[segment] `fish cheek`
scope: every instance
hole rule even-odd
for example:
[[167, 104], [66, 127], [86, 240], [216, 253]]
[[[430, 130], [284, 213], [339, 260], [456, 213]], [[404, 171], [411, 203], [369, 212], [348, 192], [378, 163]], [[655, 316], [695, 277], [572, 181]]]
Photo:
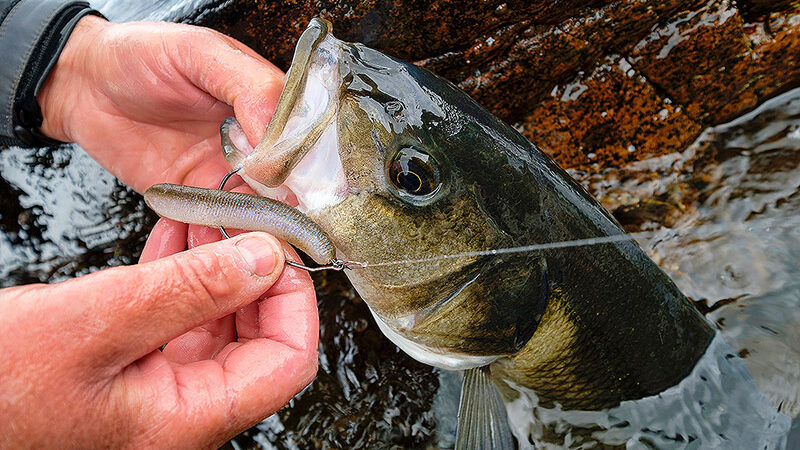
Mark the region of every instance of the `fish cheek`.
[[[539, 255], [527, 254], [446, 259], [380, 267], [369, 267], [349, 272], [348, 276], [362, 297], [381, 318], [396, 331], [418, 343], [434, 348], [475, 355], [501, 355], [514, 353], [524, 346], [533, 334], [546, 306], [549, 290], [546, 264]], [[507, 244], [507, 236], [499, 232], [481, 211], [473, 195], [466, 193], [437, 207], [417, 208], [400, 206], [395, 198], [365, 193], [351, 196], [316, 221], [332, 235], [336, 246], [347, 259], [377, 262], [424, 258], [432, 256], [496, 248]]]
[[504, 255], [486, 259], [477, 276], [454, 296], [419, 315], [416, 324], [409, 334], [415, 340], [430, 346], [436, 346], [460, 353], [475, 355], [510, 355], [522, 349], [531, 338], [544, 314], [550, 293], [546, 261], [538, 255]]
[[385, 190], [384, 170], [387, 149], [393, 138], [390, 132], [384, 127], [372, 120], [356, 99], [350, 96], [346, 96], [342, 100], [337, 118], [340, 160], [347, 180], [350, 193], [373, 192]]
[[[455, 254], [497, 247], [504, 238], [480, 212], [470, 195], [458, 195], [424, 207], [405, 205], [386, 191], [362, 192], [351, 195], [325, 213], [313, 218], [329, 233], [342, 255], [348, 259], [372, 262], [380, 262], [427, 258], [448, 254]], [[450, 294], [476, 275], [475, 270], [482, 265], [480, 258], [464, 258], [442, 259], [381, 267], [369, 267], [347, 273], [358, 291], [376, 312], [386, 319], [414, 316], [440, 299]]]

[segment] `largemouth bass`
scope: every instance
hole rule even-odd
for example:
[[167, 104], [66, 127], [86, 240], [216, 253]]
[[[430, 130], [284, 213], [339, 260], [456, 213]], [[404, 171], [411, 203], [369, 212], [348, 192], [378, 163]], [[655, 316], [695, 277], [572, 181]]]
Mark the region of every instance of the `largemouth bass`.
[[[331, 36], [329, 23], [314, 19], [300, 39], [277, 110], [262, 141], [252, 150], [235, 120], [227, 120], [222, 127], [223, 150], [232, 167], [241, 167], [244, 180], [261, 196], [281, 199], [301, 211], [329, 237], [339, 259], [378, 263], [624, 234], [615, 220], [568, 175], [531, 142], [469, 98], [453, 84], [425, 70], [356, 43], [345, 43]], [[483, 422], [502, 423], [496, 416], [499, 395], [493, 385], [516, 385], [534, 390], [543, 404], [559, 404], [566, 409], [597, 410], [658, 393], [677, 383], [689, 373], [710, 342], [714, 332], [663, 271], [631, 240], [589, 246], [521, 253], [448, 258], [403, 265], [369, 265], [346, 273], [387, 337], [417, 360], [445, 369], [469, 371], [462, 396], [459, 442], [501, 446], [505, 441]], [[156, 189], [145, 196], [159, 214], [186, 220], [181, 202], [163, 202], [170, 192]], [[199, 191], [195, 202], [217, 205], [222, 194]], [[233, 226], [217, 218], [191, 217], [194, 223]], [[240, 229], [263, 229], [254, 218], [252, 223], [235, 222]], [[237, 218], [263, 216], [232, 213]]]

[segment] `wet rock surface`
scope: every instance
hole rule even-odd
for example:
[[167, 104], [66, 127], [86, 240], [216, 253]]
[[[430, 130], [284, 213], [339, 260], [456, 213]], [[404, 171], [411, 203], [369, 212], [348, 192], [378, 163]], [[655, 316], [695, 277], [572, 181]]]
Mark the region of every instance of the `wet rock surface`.
[[285, 69], [291, 59], [294, 43], [311, 17], [320, 16], [332, 21], [337, 38], [364, 43], [394, 56], [417, 63], [454, 82], [491, 111], [521, 129], [526, 136], [566, 167], [594, 170], [685, 149], [706, 127], [723, 123], [751, 109], [770, 97], [800, 85], [800, 66], [795, 57], [800, 53], [800, 3], [788, 1], [704, 1], [520, 2], [495, 0], [470, 4], [452, 1], [413, 1], [405, 0], [352, 2], [316, 1], [279, 2], [235, 0], [215, 3], [183, 20], [215, 28], [243, 41]]

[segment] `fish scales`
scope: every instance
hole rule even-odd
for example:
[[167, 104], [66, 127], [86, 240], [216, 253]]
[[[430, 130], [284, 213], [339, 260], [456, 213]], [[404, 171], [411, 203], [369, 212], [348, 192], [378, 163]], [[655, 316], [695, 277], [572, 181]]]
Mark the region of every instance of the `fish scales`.
[[[331, 36], [328, 23], [314, 19], [300, 41], [275, 114], [264, 139], [254, 148], [234, 148], [236, 144], [247, 147], [241, 128], [232, 117], [221, 128], [223, 146], [233, 167], [243, 167], [243, 179], [262, 196], [279, 196], [289, 192], [297, 199], [299, 209], [330, 238], [339, 259], [377, 263], [345, 272], [385, 335], [416, 360], [445, 369], [470, 371], [469, 381], [489, 378], [508, 403], [520, 395], [513, 386], [535, 391], [540, 405], [557, 405], [568, 410], [599, 410], [660, 393], [684, 379], [707, 349], [715, 332], [668, 277], [632, 240], [611, 241], [583, 247], [546, 248], [523, 254], [485, 253], [492, 250], [625, 235], [617, 222], [578, 183], [517, 131], [488, 112], [447, 80], [357, 43], [345, 43]], [[485, 436], [494, 408], [487, 384], [467, 385], [462, 392], [464, 405], [479, 402], [463, 425]], [[247, 205], [220, 202], [243, 228], [252, 230], [259, 218], [242, 213]], [[301, 234], [310, 230], [308, 221], [290, 219]], [[459, 258], [424, 260], [440, 253], [472, 255]], [[475, 436], [459, 429], [459, 443], [471, 442]], [[420, 262], [397, 267], [380, 264], [396, 260]], [[270, 220], [283, 220], [290, 215], [281, 213]], [[290, 224], [282, 223], [281, 231], [292, 229]]]

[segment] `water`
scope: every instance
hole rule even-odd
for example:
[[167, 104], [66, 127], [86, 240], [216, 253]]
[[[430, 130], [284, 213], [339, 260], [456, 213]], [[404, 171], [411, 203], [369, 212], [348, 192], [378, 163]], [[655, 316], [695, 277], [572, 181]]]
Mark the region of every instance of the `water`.
[[[762, 388], [782, 404], [781, 409], [796, 417], [800, 411], [800, 365], [800, 307], [800, 260], [796, 257], [800, 246], [800, 228], [792, 225], [769, 228], [755, 228], [748, 231], [733, 227], [723, 232], [695, 233], [663, 239], [656, 237], [646, 244], [650, 254], [688, 296], [703, 303], [703, 307], [712, 310], [706, 315], [744, 358]], [[686, 212], [680, 215], [673, 227], [679, 229], [702, 230], [704, 225], [747, 224], [767, 220], [791, 224], [800, 213], [800, 90], [794, 90], [769, 101], [754, 111], [729, 123], [708, 130], [681, 155], [638, 163], [627, 169], [630, 173], [659, 171], [665, 181], [654, 187], [644, 183], [627, 182], [614, 187], [595, 176], [593, 182], [599, 197], [607, 202], [616, 202], [622, 194], [647, 192], [651, 196], [672, 192], [686, 192], [695, 197]], [[776, 355], [780, 355], [784, 362], [776, 365]], [[681, 202], [687, 199], [673, 197], [670, 201]]]
[[683, 448], [784, 448], [791, 419], [777, 410], [758, 389], [742, 361], [721, 336], [717, 336], [690, 375], [676, 385], [655, 396], [633, 401], [627, 401], [607, 411], [564, 411], [559, 408], [546, 408], [538, 406], [536, 394], [519, 387], [520, 397], [508, 404], [509, 416], [522, 448], [534, 448], [525, 440], [529, 435], [539, 448], [589, 448], [597, 443], [634, 448], [678, 449]]
[[110, 21], [155, 20], [173, 20], [190, 15], [201, 8], [214, 12], [214, 5], [223, 5], [226, 1], [214, 0], [140, 0], [133, 2], [126, 0], [98, 0], [92, 2], [92, 7], [103, 13]]
[[[725, 447], [732, 443], [768, 443], [800, 449], [800, 420], [788, 421], [800, 412], [800, 231], [797, 227], [756, 228], [746, 231], [738, 224], [768, 220], [795, 220], [800, 213], [800, 90], [779, 96], [737, 120], [705, 131], [695, 143], [682, 152], [596, 173], [573, 173], [631, 231], [650, 231], [668, 227], [681, 233], [659, 232], [640, 243], [720, 331], [712, 349], [685, 381], [654, 399], [626, 403], [608, 413], [576, 413], [540, 408], [533, 393], [525, 393], [508, 406], [518, 438], [580, 446], [597, 441], [641, 447]], [[303, 448], [313, 445], [351, 448], [452, 446], [460, 380], [459, 374], [441, 372], [411, 360], [380, 334], [368, 311], [341, 274], [319, 274], [315, 276], [321, 314], [320, 370], [318, 378], [283, 410], [232, 441], [229, 446], [243, 448]], [[55, 150], [27, 150], [11, 148], [0, 151], [0, 273], [2, 286], [64, 279], [110, 266], [135, 263], [154, 218], [137, 195], [121, 185], [77, 147], [67, 145]], [[112, 19], [174, 19], [209, 1], [159, 1], [127, 2], [108, 0], [93, 3]]]
[[[796, 417], [800, 412], [800, 264], [796, 254], [800, 248], [800, 230], [797, 226], [755, 227], [746, 231], [736, 225], [768, 220], [780, 223], [792, 223], [800, 212], [800, 90], [794, 90], [768, 101], [752, 112], [729, 123], [706, 130], [691, 146], [681, 153], [636, 163], [622, 169], [610, 169], [598, 174], [575, 174], [605, 205], [618, 212], [631, 230], [656, 229], [667, 225], [684, 233], [663, 232], [642, 243], [650, 255], [697, 304], [719, 331], [718, 340], [729, 346], [729, 353], [742, 362], [763, 400], [742, 403], [749, 409], [739, 408], [729, 423], [721, 425], [729, 437], [736, 419], [772, 406], [787, 417]], [[672, 205], [681, 212], [654, 214], [650, 205], [660, 203]], [[754, 436], [758, 419], [741, 425], [748, 431], [742, 439]], [[789, 449], [798, 446], [798, 423], [796, 419]], [[743, 393], [727, 386], [728, 401]], [[706, 449], [714, 444], [713, 438], [701, 442]], [[778, 429], [786, 425], [777, 418], [773, 423]], [[730, 441], [721, 441], [720, 448], [731, 445]]]
[[34, 282], [58, 281], [106, 267], [134, 263], [138, 260], [138, 253], [156, 219], [137, 194], [122, 185], [76, 145], [65, 145], [56, 150], [48, 149], [28, 150], [13, 147], [0, 151], [0, 215], [0, 253], [2, 261], [0, 265], [0, 283], [4, 286]]

